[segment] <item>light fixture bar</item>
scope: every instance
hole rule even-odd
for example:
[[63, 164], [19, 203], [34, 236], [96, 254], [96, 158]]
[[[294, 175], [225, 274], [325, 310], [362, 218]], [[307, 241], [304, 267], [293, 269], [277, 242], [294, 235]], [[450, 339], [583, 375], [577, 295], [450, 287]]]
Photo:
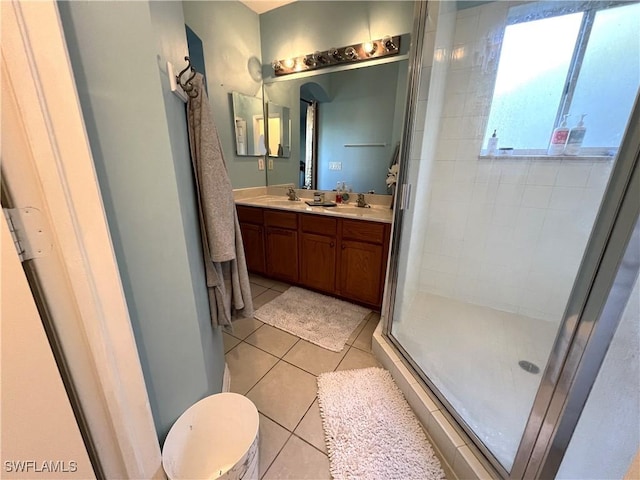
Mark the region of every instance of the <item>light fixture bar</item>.
[[345, 64], [356, 63], [392, 55], [398, 54], [400, 47], [400, 36], [385, 36], [383, 38], [350, 45], [338, 48], [333, 48], [323, 51], [317, 51], [313, 53], [293, 58], [275, 60], [272, 64], [276, 76], [280, 76], [307, 71], [315, 70], [321, 68]]

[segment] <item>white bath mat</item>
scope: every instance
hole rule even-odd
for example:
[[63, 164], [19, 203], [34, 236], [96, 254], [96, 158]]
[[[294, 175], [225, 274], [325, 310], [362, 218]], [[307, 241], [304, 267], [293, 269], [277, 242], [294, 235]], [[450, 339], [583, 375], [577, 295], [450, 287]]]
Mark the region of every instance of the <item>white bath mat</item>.
[[371, 310], [347, 302], [296, 287], [291, 287], [281, 295], [263, 306], [255, 312], [254, 317], [268, 324], [293, 334], [322, 347], [337, 352], [341, 351], [352, 332]]
[[444, 479], [445, 475], [421, 426], [388, 371], [381, 368], [362, 369], [324, 373], [318, 377], [318, 398], [330, 463], [330, 471], [333, 478], [366, 480], [375, 479], [406, 479], [435, 480]]

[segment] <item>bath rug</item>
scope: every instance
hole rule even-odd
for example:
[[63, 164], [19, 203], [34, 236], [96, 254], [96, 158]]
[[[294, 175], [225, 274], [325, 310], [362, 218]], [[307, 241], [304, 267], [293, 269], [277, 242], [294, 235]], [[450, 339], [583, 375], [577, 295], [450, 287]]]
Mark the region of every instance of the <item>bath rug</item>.
[[257, 310], [254, 315], [256, 319], [302, 338], [323, 348], [337, 352], [343, 349], [350, 335], [371, 310], [344, 301], [296, 287], [291, 287], [281, 295]]
[[323, 373], [318, 378], [318, 400], [330, 462], [331, 477], [336, 479], [381, 480], [394, 479], [439, 480], [445, 478], [441, 465], [420, 424], [389, 373], [381, 367]]

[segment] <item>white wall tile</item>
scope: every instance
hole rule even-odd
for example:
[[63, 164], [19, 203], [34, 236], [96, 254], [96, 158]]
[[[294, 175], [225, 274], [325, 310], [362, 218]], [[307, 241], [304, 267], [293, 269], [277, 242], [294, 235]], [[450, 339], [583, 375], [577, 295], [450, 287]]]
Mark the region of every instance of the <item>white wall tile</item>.
[[581, 208], [583, 193], [583, 189], [574, 187], [554, 187], [552, 193], [549, 205], [549, 208], [561, 210], [577, 210]]
[[498, 186], [495, 200], [496, 204], [514, 206], [520, 205], [522, 198], [524, 190], [523, 186], [516, 184], [506, 184], [500, 183]]
[[609, 160], [595, 163], [592, 167], [587, 184], [587, 187], [599, 187], [604, 188], [608, 182], [613, 164], [613, 160]]
[[454, 45], [471, 43], [476, 40], [478, 21], [478, 12], [474, 12], [473, 15], [458, 17], [453, 41]]
[[558, 175], [559, 165], [556, 161], [548, 160], [533, 160], [531, 163], [527, 177], [526, 183], [532, 185], [554, 185], [557, 175]]
[[543, 208], [547, 208], [550, 201], [552, 190], [552, 186], [531, 185], [527, 185], [525, 188], [522, 200], [523, 207]]
[[454, 93], [446, 96], [444, 105], [443, 116], [449, 117], [454, 116], [462, 116], [465, 110], [465, 106], [466, 94], [462, 93]]
[[582, 163], [574, 161], [563, 160], [557, 176], [555, 185], [559, 186], [582, 187], [586, 186], [588, 180], [591, 172], [592, 164], [587, 162]]
[[[417, 127], [439, 132], [437, 140], [424, 141], [436, 160], [431, 165], [430, 184], [420, 188], [429, 198], [428, 208], [415, 211], [416, 216], [428, 218], [422, 246], [423, 260], [416, 268], [419, 287], [431, 292], [551, 320], [559, 318], [593, 223], [613, 161], [589, 162], [573, 159], [500, 158], [479, 160], [496, 73], [496, 63], [487, 62], [488, 55], [499, 45], [508, 9], [508, 4], [493, 2], [482, 7], [456, 12], [455, 41], [451, 22], [444, 30], [450, 29], [452, 44], [448, 44], [441, 30], [430, 41], [454, 56], [447, 71], [443, 62], [435, 64], [431, 89], [442, 89], [444, 94], [431, 101], [431, 108], [442, 102], [442, 114]], [[430, 160], [425, 156], [420, 165]]]

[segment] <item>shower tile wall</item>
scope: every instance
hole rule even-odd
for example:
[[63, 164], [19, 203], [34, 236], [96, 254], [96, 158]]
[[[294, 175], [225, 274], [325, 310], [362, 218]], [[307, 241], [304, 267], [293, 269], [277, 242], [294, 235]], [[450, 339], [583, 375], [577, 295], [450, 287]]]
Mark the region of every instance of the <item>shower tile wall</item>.
[[[590, 161], [578, 159], [524, 158], [479, 159], [491, 102], [500, 41], [504, 30], [508, 6], [500, 1], [457, 12], [446, 81], [433, 75], [430, 62], [424, 67], [420, 98], [426, 96], [425, 89], [436, 81], [443, 85], [444, 99], [439, 132], [430, 172], [422, 174], [418, 191], [427, 196], [429, 212], [424, 240], [422, 262], [417, 281], [420, 290], [535, 318], [558, 321], [561, 317], [612, 166], [612, 159]], [[435, 62], [448, 57], [446, 44], [441, 41], [435, 52]], [[424, 162], [427, 155], [429, 129], [425, 129], [420, 155]], [[429, 31], [425, 48], [429, 45]]]

